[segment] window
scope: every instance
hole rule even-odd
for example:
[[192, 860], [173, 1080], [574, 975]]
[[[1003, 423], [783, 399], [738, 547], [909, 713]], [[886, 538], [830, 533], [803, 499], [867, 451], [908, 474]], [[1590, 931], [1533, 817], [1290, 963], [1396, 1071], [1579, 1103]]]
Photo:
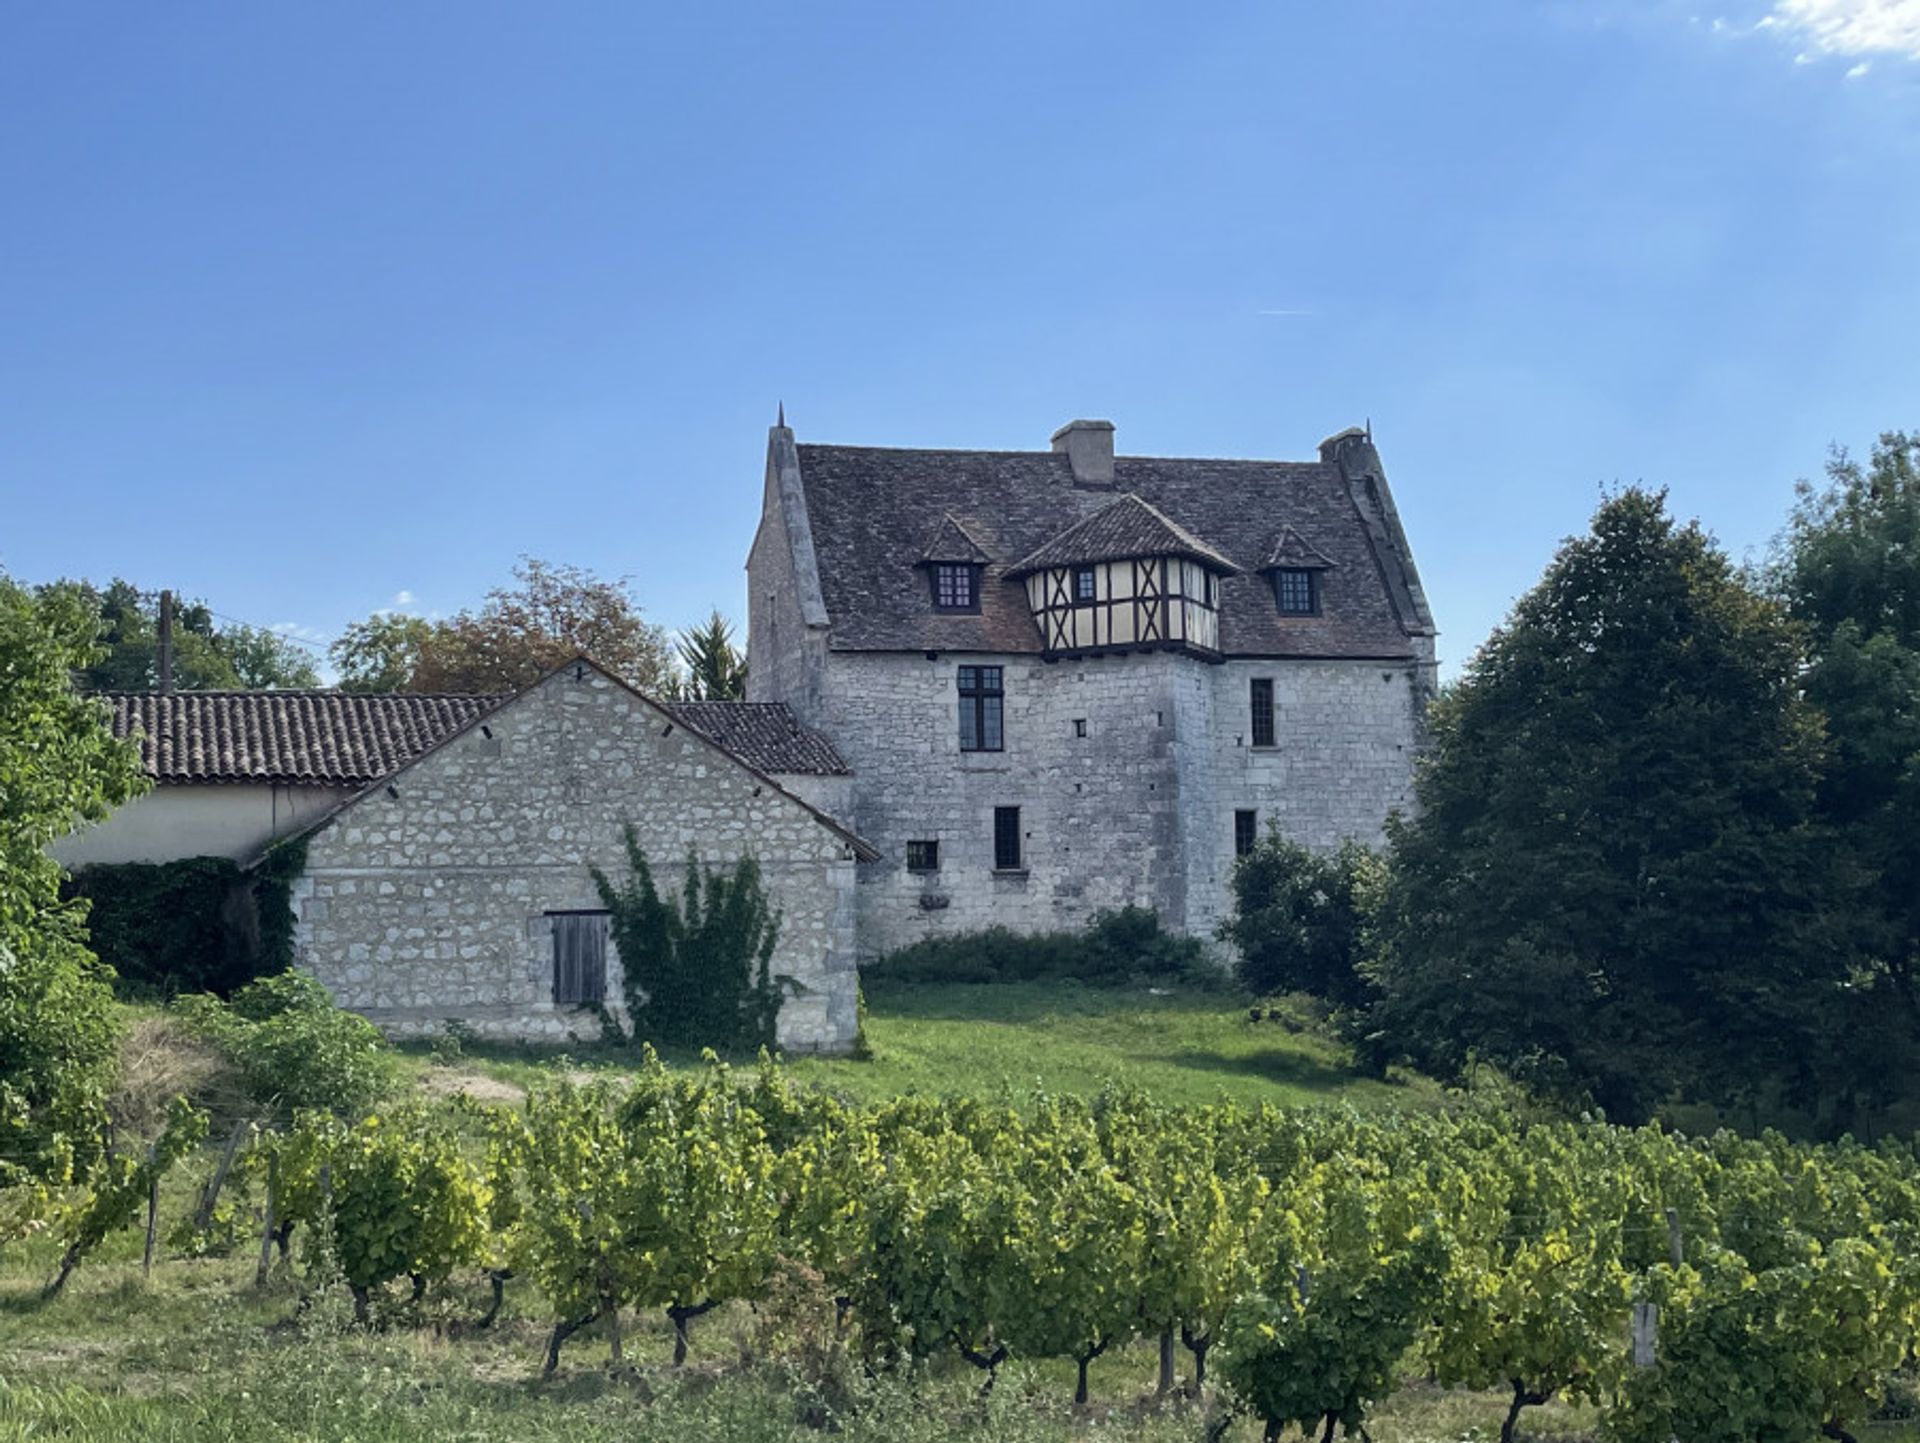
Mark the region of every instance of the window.
[[1316, 575], [1313, 570], [1282, 568], [1274, 572], [1274, 584], [1279, 611], [1286, 614], [1315, 614], [1318, 610]]
[[1020, 808], [1016, 806], [1002, 806], [994, 809], [994, 868], [999, 871], [1017, 871], [1023, 868], [1023, 854], [1020, 821]]
[[1211, 572], [1204, 572], [1204, 596], [1205, 604], [1211, 607], [1217, 607], [1217, 577]]
[[1075, 738], [1084, 738], [1088, 735], [1087, 726], [1087, 719], [1083, 718], [1076, 718], [1073, 722]]
[[938, 563], [933, 568], [934, 604], [937, 610], [956, 611], [977, 611], [979, 606], [978, 591], [978, 567], [968, 564]]
[[1076, 568], [1074, 574], [1074, 598], [1077, 603], [1093, 602], [1096, 598], [1096, 581], [1095, 568], [1088, 566]]
[[960, 666], [958, 670], [959, 714], [959, 744], [962, 751], [1003, 751], [1003, 707], [1002, 668], [997, 666]]
[[1244, 857], [1253, 851], [1257, 840], [1257, 811], [1252, 809], [1241, 809], [1234, 812], [1234, 852], [1236, 857]]
[[1256, 678], [1251, 680], [1251, 744], [1256, 747], [1270, 747], [1275, 745], [1275, 720], [1273, 682], [1271, 678]]
[[933, 872], [939, 870], [939, 844], [937, 840], [909, 840], [906, 845], [906, 865], [909, 872]]
[[605, 1001], [606, 963], [609, 917], [605, 911], [550, 913], [554, 949], [553, 1001], [563, 1005], [597, 1005]]

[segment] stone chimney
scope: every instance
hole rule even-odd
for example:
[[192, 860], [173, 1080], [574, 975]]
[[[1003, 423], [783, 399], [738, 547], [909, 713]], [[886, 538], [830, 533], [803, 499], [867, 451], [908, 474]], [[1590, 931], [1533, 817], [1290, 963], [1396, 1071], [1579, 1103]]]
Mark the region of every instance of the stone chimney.
[[1115, 482], [1113, 423], [1103, 420], [1076, 419], [1059, 428], [1051, 437], [1052, 451], [1068, 455], [1075, 486], [1111, 487]]

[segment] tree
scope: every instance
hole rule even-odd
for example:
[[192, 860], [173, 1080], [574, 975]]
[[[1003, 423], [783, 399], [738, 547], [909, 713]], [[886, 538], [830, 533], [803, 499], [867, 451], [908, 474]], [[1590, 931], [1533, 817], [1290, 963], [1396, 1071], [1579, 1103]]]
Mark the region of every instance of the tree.
[[[312, 660], [294, 643], [272, 631], [239, 623], [221, 624], [204, 601], [176, 599], [174, 611], [172, 681], [178, 690], [303, 688], [320, 685]], [[43, 596], [57, 591], [73, 594], [96, 618], [101, 654], [80, 671], [81, 683], [88, 690], [113, 691], [149, 690], [158, 686], [159, 593], [137, 587], [117, 577], [103, 590], [86, 581], [61, 580], [38, 588]]]
[[116, 1035], [109, 976], [86, 946], [85, 905], [60, 901], [61, 868], [46, 852], [47, 845], [83, 822], [100, 820], [147, 787], [134, 748], [113, 738], [103, 703], [75, 692], [72, 678], [97, 660], [96, 617], [75, 587], [43, 588], [37, 596], [0, 574], [0, 1120], [14, 1123], [0, 1128], [0, 1175], [12, 1167], [43, 1171], [64, 1143], [84, 1164], [91, 1159], [103, 1092], [112, 1075]]
[[[1850, 912], [1859, 924], [1854, 942], [1868, 983], [1865, 1013], [1902, 1020], [1909, 1044], [1920, 1026], [1915, 970], [1920, 969], [1920, 435], [1883, 435], [1865, 465], [1843, 453], [1834, 456], [1823, 489], [1806, 483], [1768, 569], [1773, 588], [1809, 632], [1811, 663], [1806, 678], [1807, 695], [1825, 714], [1833, 745], [1819, 793], [1820, 810], [1844, 856], [1852, 863], [1858, 890]], [[1907, 1069], [1867, 1054], [1868, 1080], [1883, 1086]]]
[[349, 624], [329, 648], [329, 656], [337, 670], [339, 690], [361, 693], [383, 693], [409, 690], [424, 653], [435, 635], [434, 624], [421, 617], [388, 611], [376, 613], [359, 622]]
[[1232, 877], [1235, 911], [1219, 928], [1218, 936], [1238, 949], [1237, 971], [1243, 983], [1256, 994], [1302, 991], [1344, 1007], [1362, 1007], [1371, 995], [1371, 987], [1358, 965], [1373, 899], [1381, 884], [1380, 859], [1357, 843], [1347, 842], [1331, 854], [1317, 853], [1270, 830], [1251, 852], [1237, 861]]
[[685, 673], [674, 680], [673, 692], [680, 699], [694, 701], [744, 700], [746, 693], [747, 666], [745, 657], [733, 645], [731, 624], [715, 608], [705, 624], [683, 632], [675, 644], [676, 655]]
[[1819, 715], [1800, 693], [1800, 634], [1779, 605], [1746, 585], [1699, 526], [1674, 523], [1662, 495], [1635, 488], [1606, 499], [1586, 536], [1570, 540], [1432, 711], [1432, 746], [1416, 777], [1417, 815], [1390, 828], [1392, 877], [1374, 974], [1385, 995], [1376, 1022], [1398, 1045], [1430, 1066], [1455, 1072], [1474, 1052], [1627, 1115], [1642, 1116], [1681, 1086], [1723, 1099], [1810, 1075], [1809, 1020], [1844, 982], [1844, 960], [1825, 944], [1833, 877], [1810, 821], [1823, 744]]
[[673, 672], [667, 632], [645, 620], [625, 578], [605, 580], [581, 569], [522, 556], [513, 571], [517, 585], [490, 590], [482, 606], [436, 622], [382, 613], [349, 626], [331, 652], [349, 690], [497, 694], [521, 689], [583, 651], [636, 688], [661, 691]]

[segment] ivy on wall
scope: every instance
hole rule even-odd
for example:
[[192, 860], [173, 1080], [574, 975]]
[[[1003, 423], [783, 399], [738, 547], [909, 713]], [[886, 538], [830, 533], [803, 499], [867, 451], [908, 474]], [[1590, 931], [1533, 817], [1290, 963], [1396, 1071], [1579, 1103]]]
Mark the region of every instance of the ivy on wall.
[[63, 894], [89, 902], [87, 925], [93, 950], [116, 974], [122, 996], [165, 996], [206, 991], [226, 995], [257, 977], [286, 970], [292, 959], [291, 882], [305, 869], [305, 843], [297, 841], [275, 848], [251, 873], [223, 857], [193, 857], [162, 863], [102, 864], [79, 869], [64, 883]]

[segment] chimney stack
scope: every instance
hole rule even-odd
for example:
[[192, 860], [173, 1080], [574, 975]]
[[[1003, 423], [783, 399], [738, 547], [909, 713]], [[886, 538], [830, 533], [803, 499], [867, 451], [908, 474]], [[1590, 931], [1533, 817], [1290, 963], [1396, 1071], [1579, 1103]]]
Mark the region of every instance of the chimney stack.
[[1052, 450], [1068, 456], [1076, 487], [1112, 487], [1115, 481], [1113, 423], [1105, 420], [1076, 419], [1059, 428], [1051, 438]]

